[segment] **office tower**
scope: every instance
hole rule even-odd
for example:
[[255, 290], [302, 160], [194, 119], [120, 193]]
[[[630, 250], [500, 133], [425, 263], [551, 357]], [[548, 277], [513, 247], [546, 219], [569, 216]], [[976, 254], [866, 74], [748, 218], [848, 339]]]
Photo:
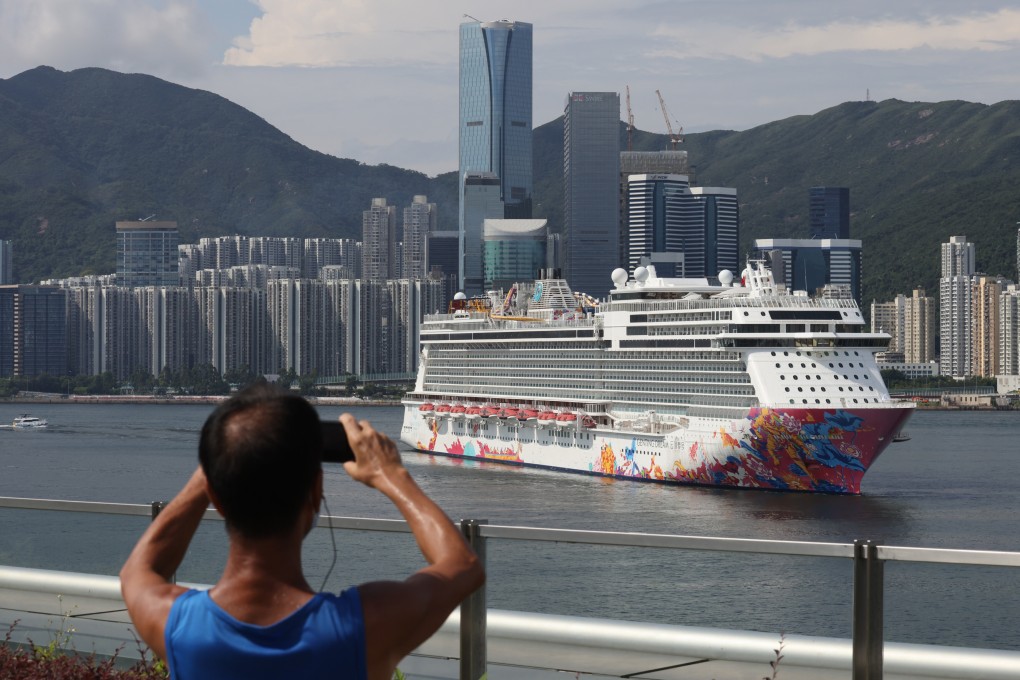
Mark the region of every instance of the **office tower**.
[[488, 217], [530, 218], [532, 195], [532, 24], [505, 21], [469, 22], [460, 25], [459, 144], [459, 175], [462, 179], [468, 172], [491, 172], [500, 179], [500, 196], [507, 213]]
[[508, 290], [513, 284], [530, 282], [538, 278], [538, 272], [546, 266], [547, 220], [543, 219], [517, 220], [497, 219], [485, 219], [484, 224], [484, 274], [486, 290], [495, 289]]
[[363, 211], [362, 247], [362, 278], [369, 280], [382, 280], [394, 277], [394, 270], [396, 238], [396, 207], [387, 205], [386, 198], [373, 198], [371, 209]]
[[1000, 297], [1008, 283], [1000, 277], [975, 274], [972, 278], [972, 336], [971, 375], [986, 377], [993, 377], [999, 373], [1000, 351]]
[[437, 229], [437, 207], [435, 203], [429, 203], [427, 197], [423, 195], [415, 195], [410, 206], [403, 209], [403, 248], [402, 265], [400, 277], [410, 279], [424, 279], [428, 271], [428, 235]]
[[116, 225], [117, 243], [117, 284], [125, 287], [178, 285], [178, 232], [177, 223], [173, 221], [117, 221]]
[[1017, 281], [1020, 282], [1020, 228], [1018, 228], [1016, 242], [1016, 269]]
[[574, 291], [582, 291], [597, 298], [606, 296], [612, 283], [608, 273], [620, 265], [619, 179], [620, 153], [620, 111], [619, 94], [612, 92], [571, 92], [567, 97], [564, 112], [564, 218], [563, 227], [564, 251], [563, 276]]
[[[0, 285], [8, 285], [13, 283], [13, 271], [12, 267], [13, 251], [12, 241], [8, 240], [0, 240]], [[1020, 243], [1020, 237], [1017, 242]]]
[[631, 272], [645, 260], [656, 265], [657, 273], [661, 276], [684, 276], [683, 268], [674, 266], [683, 259], [674, 257], [682, 251], [669, 249], [669, 235], [677, 229], [680, 220], [679, 197], [689, 189], [688, 177], [684, 175], [639, 174], [630, 176], [628, 183], [628, 244], [627, 269]]
[[849, 223], [850, 219], [849, 196], [849, 187], [822, 187], [809, 188], [809, 231], [811, 239], [850, 239]]
[[788, 290], [802, 290], [815, 295], [827, 285], [843, 287], [860, 305], [862, 264], [861, 254], [862, 241], [854, 239], [755, 239], [754, 244], [755, 257], [771, 258], [771, 251], [777, 250], [782, 252], [782, 277]]
[[500, 219], [504, 218], [503, 203], [500, 197], [500, 180], [494, 173], [468, 173], [462, 176], [460, 208], [460, 220], [461, 229], [459, 245], [460, 261], [459, 288], [469, 296], [482, 294], [484, 286], [482, 232], [485, 219]]
[[620, 205], [619, 213], [620, 235], [620, 266], [628, 267], [629, 239], [628, 227], [629, 223], [628, 183], [630, 175], [684, 175], [692, 178], [688, 166], [688, 155], [686, 150], [661, 150], [652, 152], [620, 151], [620, 166], [619, 189]]
[[46, 375], [62, 377], [66, 375], [68, 367], [67, 318], [67, 295], [66, 290], [53, 286], [6, 285], [0, 287], [0, 377], [31, 377]]
[[685, 277], [714, 277], [724, 268], [736, 274], [740, 269], [738, 253], [739, 229], [739, 214], [736, 189], [720, 187], [692, 187], [679, 196], [679, 219], [675, 228], [667, 234], [667, 252], [683, 252]]
[[965, 236], [953, 236], [948, 243], [941, 243], [940, 313], [940, 375], [959, 377], [970, 375], [972, 350], [972, 291], [971, 278], [975, 272], [975, 244], [968, 243]]
[[1004, 375], [1020, 375], [1020, 284], [1006, 285], [1000, 296], [1000, 372]]

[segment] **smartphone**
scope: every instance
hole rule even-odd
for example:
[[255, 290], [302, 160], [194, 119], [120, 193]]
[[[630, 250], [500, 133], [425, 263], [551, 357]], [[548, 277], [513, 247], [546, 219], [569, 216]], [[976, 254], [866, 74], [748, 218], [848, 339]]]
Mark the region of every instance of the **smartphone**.
[[323, 444], [323, 462], [336, 462], [341, 463], [355, 460], [354, 454], [348, 442], [345, 429], [339, 421], [320, 421]]

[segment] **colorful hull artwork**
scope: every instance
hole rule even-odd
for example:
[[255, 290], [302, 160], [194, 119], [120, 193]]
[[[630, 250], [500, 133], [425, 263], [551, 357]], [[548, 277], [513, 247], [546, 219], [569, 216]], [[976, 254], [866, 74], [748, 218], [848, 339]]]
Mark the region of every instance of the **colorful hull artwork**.
[[423, 452], [615, 477], [681, 484], [790, 491], [859, 494], [864, 474], [911, 415], [913, 408], [835, 409], [752, 408], [743, 421], [701, 420], [662, 436], [594, 429], [552, 432], [546, 428], [520, 427], [512, 435], [497, 425], [461, 425], [422, 416], [416, 407], [407, 407], [401, 439]]

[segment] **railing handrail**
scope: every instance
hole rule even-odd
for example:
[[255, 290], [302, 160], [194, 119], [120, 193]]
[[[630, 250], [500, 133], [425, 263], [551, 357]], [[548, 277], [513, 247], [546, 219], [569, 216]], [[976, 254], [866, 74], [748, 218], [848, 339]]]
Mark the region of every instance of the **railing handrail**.
[[[484, 524], [479, 526], [479, 534], [485, 538], [597, 545], [621, 547], [656, 548], [821, 557], [854, 558], [854, 544], [826, 542], [736, 538], [550, 528]], [[874, 545], [878, 560], [889, 561], [987, 566], [1020, 567], [1020, 552], [879, 545]], [[0, 508], [77, 512], [151, 517], [151, 505], [51, 499], [0, 497]], [[326, 515], [320, 515], [317, 525], [336, 529], [411, 533], [405, 520]], [[203, 519], [223, 521], [218, 513], [210, 507]]]

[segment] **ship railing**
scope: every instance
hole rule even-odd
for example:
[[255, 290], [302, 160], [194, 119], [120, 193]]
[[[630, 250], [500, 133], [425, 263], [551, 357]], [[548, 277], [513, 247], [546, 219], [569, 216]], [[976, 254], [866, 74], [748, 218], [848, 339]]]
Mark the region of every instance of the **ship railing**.
[[709, 298], [693, 300], [676, 299], [672, 300], [658, 300], [652, 299], [636, 301], [628, 300], [607, 303], [600, 308], [601, 311], [647, 311], [651, 309], [662, 311], [706, 309], [717, 309], [721, 307], [752, 308], [815, 308], [858, 309], [857, 301], [850, 299], [828, 299], [781, 295], [756, 297]]
[[[739, 668], [759, 675], [782, 652], [781, 667], [817, 678], [851, 677], [855, 680], [882, 680], [884, 672], [896, 677], [1014, 679], [1020, 676], [1020, 652], [888, 642], [884, 641], [885, 564], [904, 563], [1020, 568], [1020, 552], [893, 546], [866, 539], [845, 543], [773, 540], [566, 529], [489, 524], [485, 519], [462, 519], [458, 527], [484, 564], [489, 541], [516, 541], [838, 559], [848, 562], [852, 571], [852, 640], [807, 636], [640, 623], [487, 609], [487, 585], [467, 598], [436, 635], [415, 653], [458, 660], [459, 671], [437, 676], [473, 680], [485, 677], [488, 664], [607, 675], [630, 678], [643, 673], [621, 671], [621, 664], [631, 663], [634, 670], [646, 669], [647, 657], [655, 655], [675, 660], [674, 667], [697, 663], [703, 677], [713, 677], [718, 670]], [[124, 611], [117, 577], [5, 566], [0, 566], [0, 593], [16, 593], [15, 602], [30, 603], [25, 594], [58, 594], [62, 608], [78, 597], [95, 605], [105, 600], [117, 608], [93, 613], [65, 611], [54, 625], [66, 626], [71, 617], [81, 632], [83, 622], [109, 622]], [[0, 508], [134, 516], [155, 518], [166, 503], [136, 504], [7, 497], [0, 497]], [[332, 530], [411, 533], [403, 520], [322, 515], [317, 525]], [[223, 521], [211, 507], [202, 519]], [[0, 611], [23, 612], [15, 604]]]

